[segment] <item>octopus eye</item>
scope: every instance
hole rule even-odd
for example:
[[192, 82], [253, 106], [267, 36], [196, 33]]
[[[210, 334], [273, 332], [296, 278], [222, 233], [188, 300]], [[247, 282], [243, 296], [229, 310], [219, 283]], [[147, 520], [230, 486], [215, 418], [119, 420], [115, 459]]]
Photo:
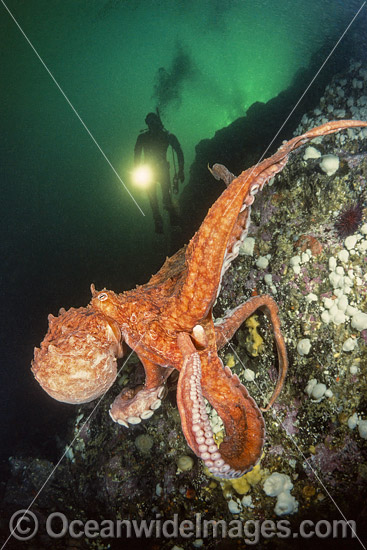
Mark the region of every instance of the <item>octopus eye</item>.
[[98, 295], [98, 300], [103, 301], [107, 300], [108, 298], [108, 297], [107, 293], [102, 293]]

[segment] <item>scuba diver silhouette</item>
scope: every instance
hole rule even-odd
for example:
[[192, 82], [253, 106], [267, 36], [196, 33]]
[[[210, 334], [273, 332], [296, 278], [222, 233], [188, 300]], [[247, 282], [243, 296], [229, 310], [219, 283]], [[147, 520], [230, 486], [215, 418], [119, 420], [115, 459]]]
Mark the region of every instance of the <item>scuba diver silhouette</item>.
[[178, 172], [174, 177], [174, 186], [173, 190], [176, 194], [178, 190], [178, 181], [184, 182], [184, 156], [179, 142], [176, 136], [167, 131], [164, 127], [160, 118], [159, 114], [151, 112], [146, 116], [145, 121], [149, 129], [144, 131], [138, 136], [134, 150], [134, 162], [135, 166], [140, 166], [142, 159], [142, 154], [144, 154], [144, 162], [151, 166], [153, 174], [153, 181], [147, 190], [148, 195], [153, 214], [156, 233], [163, 233], [163, 220], [159, 210], [157, 191], [158, 182], [160, 184], [162, 191], [163, 204], [164, 208], [169, 214], [170, 222], [171, 226], [179, 226], [181, 222], [172, 202], [171, 196], [170, 175], [169, 170], [170, 166], [167, 160], [166, 155], [168, 147], [171, 146], [176, 153], [178, 162]]

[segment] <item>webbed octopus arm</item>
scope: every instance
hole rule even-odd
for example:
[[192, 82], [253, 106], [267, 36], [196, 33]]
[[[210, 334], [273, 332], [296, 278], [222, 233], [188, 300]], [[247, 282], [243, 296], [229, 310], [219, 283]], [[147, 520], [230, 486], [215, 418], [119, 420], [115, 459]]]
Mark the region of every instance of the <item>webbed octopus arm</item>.
[[231, 182], [237, 177], [227, 169], [224, 165], [217, 163], [215, 163], [211, 168], [208, 164], [208, 169], [216, 180], [222, 180], [225, 184], [227, 188]]
[[185, 269], [185, 261], [186, 245], [178, 250], [173, 256], [166, 259], [163, 265], [156, 274], [152, 276], [148, 283], [144, 285], [145, 288], [154, 287], [165, 283], [167, 279], [171, 279], [179, 277]]
[[244, 321], [254, 313], [258, 309], [267, 315], [272, 325], [273, 333], [278, 355], [278, 377], [276, 385], [268, 404], [265, 408], [261, 408], [262, 411], [268, 411], [274, 403], [281, 391], [286, 377], [288, 366], [288, 360], [285, 341], [281, 331], [280, 322], [278, 315], [278, 307], [273, 299], [267, 295], [251, 297], [249, 300], [228, 313], [226, 317], [220, 322], [215, 324], [215, 331], [217, 348], [219, 349], [226, 345]]
[[49, 395], [57, 400], [68, 403], [76, 404], [89, 402], [106, 392], [115, 380], [117, 373], [117, 358], [123, 356], [121, 331], [115, 321], [90, 307], [77, 309], [73, 308], [67, 311], [61, 309], [58, 318], [49, 314], [49, 329], [39, 349], [35, 347], [32, 368], [33, 374], [42, 387]]
[[131, 424], [137, 424], [146, 419], [150, 418], [159, 407], [166, 392], [166, 381], [173, 369], [166, 367], [160, 367], [143, 356], [138, 356], [143, 365], [145, 370], [146, 376], [145, 385], [134, 388], [125, 388], [115, 399], [110, 408], [110, 415], [113, 420], [119, 424], [127, 427]]
[[[223, 366], [214, 349], [198, 352], [193, 345], [190, 338], [187, 334], [181, 333], [179, 337], [179, 344], [183, 357], [183, 365], [180, 373], [177, 391], [177, 400], [184, 434], [189, 445], [196, 454], [200, 457], [211, 472], [220, 477], [238, 477], [250, 470], [260, 459], [265, 436], [265, 426], [261, 413], [256, 404], [236, 375], [232, 375], [230, 369]], [[215, 442], [213, 433], [205, 406], [204, 396], [215, 409], [223, 422], [226, 436], [218, 448]]]
[[216, 297], [223, 271], [236, 256], [242, 239], [246, 235], [249, 218], [249, 208], [253, 202], [255, 194], [274, 176], [282, 170], [287, 163], [289, 154], [294, 150], [316, 137], [330, 134], [345, 128], [367, 126], [367, 122], [348, 120], [341, 120], [327, 123], [294, 138], [282, 145], [274, 155], [241, 173], [238, 177], [234, 179], [210, 209], [203, 223], [189, 244], [186, 253], [187, 272], [179, 294], [173, 298], [166, 308], [165, 317], [175, 323], [177, 328], [188, 331], [202, 318], [206, 316]]

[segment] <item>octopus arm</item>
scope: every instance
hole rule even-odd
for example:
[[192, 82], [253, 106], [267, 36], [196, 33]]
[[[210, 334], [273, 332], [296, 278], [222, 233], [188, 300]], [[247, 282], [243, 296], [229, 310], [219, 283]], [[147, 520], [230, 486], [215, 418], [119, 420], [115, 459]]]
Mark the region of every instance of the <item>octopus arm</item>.
[[[181, 334], [179, 338], [179, 343], [183, 356], [183, 364], [180, 373], [177, 391], [177, 400], [184, 434], [189, 445], [196, 454], [201, 458], [212, 473], [220, 477], [237, 477], [252, 469], [260, 458], [265, 436], [265, 428], [263, 419], [260, 411], [236, 375], [232, 375], [230, 369], [224, 368], [214, 349], [198, 352], [187, 335]], [[223, 421], [225, 432], [225, 437], [218, 449], [206, 410], [204, 396], [209, 401]]]
[[254, 313], [258, 309], [267, 315], [271, 323], [278, 356], [278, 379], [275, 388], [267, 406], [261, 410], [266, 411], [270, 409], [281, 392], [288, 369], [288, 361], [285, 342], [281, 330], [277, 304], [271, 297], [267, 295], [253, 297], [230, 312], [223, 321], [215, 325], [216, 344], [219, 349], [226, 345], [244, 321]]
[[246, 235], [249, 218], [249, 213], [244, 213], [251, 205], [257, 192], [262, 189], [265, 183], [283, 169], [287, 162], [290, 153], [313, 138], [333, 133], [346, 128], [367, 126], [367, 122], [350, 120], [341, 120], [327, 123], [311, 130], [284, 143], [274, 155], [243, 172], [229, 184], [227, 188], [210, 209], [200, 228], [188, 245], [186, 253], [186, 261], [187, 271], [180, 290], [167, 306], [165, 317], [175, 319], [177, 327], [183, 330], [191, 330], [198, 320], [205, 317], [215, 300], [223, 273], [238, 253], [241, 240]]
[[160, 407], [162, 400], [166, 393], [166, 382], [173, 369], [168, 367], [162, 367], [145, 358], [140, 355], [139, 357], [144, 367], [146, 375], [145, 385], [134, 388], [124, 388], [111, 405], [110, 411], [110, 415], [113, 420], [121, 425], [127, 427], [131, 424], [136, 424], [151, 417], [156, 409]]
[[151, 287], [156, 287], [163, 284], [167, 282], [168, 279], [177, 279], [182, 273], [185, 269], [185, 261], [186, 245], [179, 250], [171, 257], [166, 259], [163, 265], [155, 275], [153, 275], [147, 284], [142, 286], [148, 289]]

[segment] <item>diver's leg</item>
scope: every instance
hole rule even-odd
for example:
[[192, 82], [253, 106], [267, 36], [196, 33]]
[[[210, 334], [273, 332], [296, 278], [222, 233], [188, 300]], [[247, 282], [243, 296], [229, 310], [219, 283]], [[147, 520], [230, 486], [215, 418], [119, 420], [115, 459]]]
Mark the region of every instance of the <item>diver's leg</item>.
[[172, 202], [170, 190], [170, 181], [169, 166], [167, 162], [167, 166], [162, 171], [161, 179], [161, 183], [163, 202], [164, 209], [169, 212], [170, 221], [171, 225], [176, 226], [180, 226], [180, 221], [179, 216]]
[[153, 182], [155, 183], [148, 189], [148, 195], [153, 215], [155, 226], [155, 233], [163, 233], [163, 221], [161, 215], [159, 211], [159, 207], [157, 195], [157, 182]]

